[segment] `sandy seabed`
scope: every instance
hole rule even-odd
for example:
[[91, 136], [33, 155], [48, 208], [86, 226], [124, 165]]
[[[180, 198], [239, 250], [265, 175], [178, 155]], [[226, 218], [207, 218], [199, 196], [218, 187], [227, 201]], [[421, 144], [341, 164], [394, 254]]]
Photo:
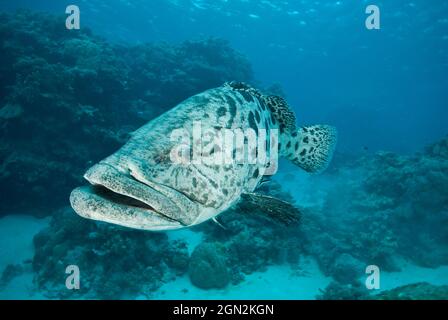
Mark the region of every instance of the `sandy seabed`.
[[[302, 299], [312, 299], [331, 282], [331, 278], [323, 275], [314, 259], [310, 257], [304, 257], [301, 263], [300, 270], [293, 270], [290, 266], [284, 265], [269, 266], [264, 272], [256, 272], [247, 276], [244, 282], [221, 290], [203, 290], [192, 286], [187, 276], [183, 276], [165, 284], [153, 294], [152, 299]], [[0, 218], [0, 272], [9, 264], [18, 264], [32, 259], [34, 252], [32, 241], [33, 237], [49, 223], [49, 218], [39, 219], [25, 215], [13, 215]], [[432, 269], [419, 267], [402, 260], [400, 272], [381, 272], [381, 290], [387, 290], [406, 284], [424, 281], [437, 285], [448, 284], [448, 266]], [[29, 267], [20, 275], [14, 278], [5, 286], [0, 289], [0, 299], [46, 299], [33, 284], [33, 274], [30, 263], [26, 263]], [[170, 237], [187, 239], [191, 251], [201, 240], [200, 234], [187, 229], [177, 232], [171, 233]], [[146, 299], [146, 296], [141, 296], [137, 299]]]

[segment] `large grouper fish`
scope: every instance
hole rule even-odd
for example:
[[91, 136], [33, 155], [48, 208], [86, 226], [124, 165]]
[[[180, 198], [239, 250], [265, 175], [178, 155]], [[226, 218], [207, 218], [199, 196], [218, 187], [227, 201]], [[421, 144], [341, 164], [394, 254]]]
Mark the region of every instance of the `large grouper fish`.
[[[242, 82], [229, 82], [218, 88], [210, 89], [189, 98], [132, 133], [130, 140], [119, 150], [89, 169], [84, 176], [90, 185], [74, 189], [70, 196], [71, 205], [80, 216], [132, 228], [154, 231], [176, 229], [193, 226], [211, 219], [215, 220], [218, 215], [242, 200], [255, 205], [254, 211], [267, 214], [282, 221], [297, 221], [300, 213], [296, 207], [284, 201], [256, 191], [272, 163], [268, 151], [267, 161], [238, 162], [215, 164], [204, 161], [186, 163], [173, 161], [171, 156], [178, 143], [172, 139], [172, 132], [181, 129], [191, 134], [195, 123], [200, 123], [202, 129], [225, 129], [255, 130], [258, 138], [266, 140], [266, 144], [276, 145], [279, 156], [285, 157], [307, 172], [314, 173], [323, 171], [331, 159], [336, 141], [336, 131], [332, 126], [318, 125], [297, 128], [294, 114], [282, 97], [264, 94]], [[276, 141], [269, 132], [278, 132]], [[218, 151], [219, 147], [215, 146], [208, 154]], [[263, 129], [269, 134], [257, 134]]]

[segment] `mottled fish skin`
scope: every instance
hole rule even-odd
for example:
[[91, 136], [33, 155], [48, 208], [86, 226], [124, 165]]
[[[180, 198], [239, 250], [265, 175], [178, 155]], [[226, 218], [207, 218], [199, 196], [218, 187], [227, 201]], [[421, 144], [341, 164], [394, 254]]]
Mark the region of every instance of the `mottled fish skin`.
[[[76, 212], [86, 218], [110, 222], [138, 229], [153, 230], [175, 229], [195, 225], [214, 217], [228, 208], [240, 199], [242, 193], [252, 192], [257, 186], [265, 173], [266, 163], [238, 163], [211, 165], [201, 162], [197, 164], [181, 164], [172, 162], [169, 155], [178, 142], [170, 140], [173, 130], [183, 128], [193, 136], [193, 124], [200, 122], [203, 130], [212, 129], [252, 129], [256, 132], [260, 129], [267, 129], [267, 140], [271, 139], [268, 131], [279, 128], [281, 144], [289, 139], [291, 132], [279, 122], [261, 94], [249, 87], [240, 88], [231, 83], [201, 93], [191, 97], [134, 132], [130, 140], [119, 150], [88, 170], [85, 177], [92, 185], [111, 190], [116, 193], [138, 200], [140, 204], [131, 203], [136, 208], [134, 213], [122, 203], [116, 204], [114, 197], [105, 200], [96, 194], [96, 189], [77, 188], [72, 192], [71, 203]], [[114, 207], [114, 216], [112, 220], [103, 207]], [[143, 217], [143, 211], [147, 213], [147, 222]], [[201, 144], [199, 140], [192, 144]], [[137, 218], [132, 218], [133, 213]]]

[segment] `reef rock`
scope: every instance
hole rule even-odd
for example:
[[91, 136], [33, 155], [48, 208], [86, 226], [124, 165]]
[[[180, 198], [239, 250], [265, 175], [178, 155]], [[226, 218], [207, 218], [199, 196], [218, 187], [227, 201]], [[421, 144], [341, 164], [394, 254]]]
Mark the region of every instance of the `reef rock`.
[[364, 275], [363, 271], [364, 271], [365, 264], [348, 253], [344, 253], [337, 257], [334, 263], [332, 273], [334, 279], [342, 283], [352, 283], [356, 282], [358, 278]]
[[416, 283], [402, 286], [386, 291], [385, 291], [375, 296], [374, 298], [380, 300], [448, 300], [448, 285], [441, 286], [433, 285], [425, 282]]
[[217, 243], [202, 243], [196, 247], [191, 256], [190, 261], [188, 274], [193, 285], [203, 289], [219, 288], [223, 288], [227, 286], [231, 279], [226, 259], [225, 248]]
[[337, 281], [333, 281], [323, 290], [321, 290], [321, 294], [317, 295], [315, 299], [322, 300], [369, 300], [370, 296], [368, 290], [362, 284], [358, 282], [350, 284], [342, 284]]

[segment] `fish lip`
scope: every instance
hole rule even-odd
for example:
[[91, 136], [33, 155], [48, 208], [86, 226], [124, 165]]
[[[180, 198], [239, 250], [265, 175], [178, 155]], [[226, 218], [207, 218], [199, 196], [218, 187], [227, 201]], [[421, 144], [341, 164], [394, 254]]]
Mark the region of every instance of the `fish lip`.
[[128, 205], [119, 201], [115, 201], [109, 197], [122, 196], [101, 186], [89, 185], [75, 188], [70, 195], [70, 202], [72, 207], [77, 214], [84, 218], [101, 221], [138, 229], [154, 231], [159, 231], [183, 228], [182, 224], [175, 220], [159, 214], [155, 211], [137, 206]]
[[115, 191], [100, 183], [91, 183], [91, 190], [95, 195], [115, 204], [120, 204], [127, 207], [133, 207], [138, 208], [156, 213], [168, 219], [175, 221], [177, 221], [161, 213], [156, 210], [149, 204], [133, 197], [129, 195], [125, 195]]
[[178, 212], [180, 209], [168, 196], [160, 192], [155, 188], [129, 174], [109, 163], [105, 162], [100, 162], [92, 167], [85, 173], [84, 177], [92, 186], [91, 192], [97, 197], [101, 197], [103, 201], [112, 202], [124, 208], [133, 207], [152, 212], [161, 216], [171, 221], [176, 221], [186, 225], [187, 223], [170, 215], [169, 213]]
[[148, 204], [144, 202], [138, 200], [129, 196], [123, 195], [112, 190], [100, 184], [92, 184], [90, 189], [92, 193], [106, 201], [109, 201], [115, 204], [120, 204], [129, 207], [133, 207], [153, 212], [162, 215], [162, 214], [158, 212]]

